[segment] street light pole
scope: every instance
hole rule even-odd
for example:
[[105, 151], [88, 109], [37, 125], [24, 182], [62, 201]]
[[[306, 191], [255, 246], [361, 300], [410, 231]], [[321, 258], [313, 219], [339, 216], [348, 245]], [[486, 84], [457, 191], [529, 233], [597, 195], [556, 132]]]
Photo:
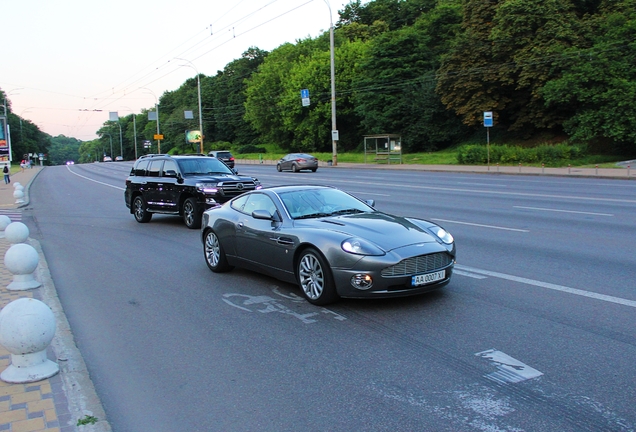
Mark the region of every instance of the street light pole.
[[175, 58], [189, 63], [189, 65], [181, 65], [183, 66], [188, 66], [193, 68], [197, 74], [198, 99], [199, 122], [200, 142], [200, 153], [202, 154], [204, 153], [203, 146], [203, 130], [202, 113], [201, 90], [200, 79], [200, 75], [197, 68], [195, 67], [193, 63], [188, 60], [181, 58]]
[[[155, 94], [151, 90], [147, 88], [143, 88], [152, 94], [155, 98], [156, 102], [155, 106], [156, 110], [156, 114], [157, 118], [156, 117], [157, 125], [157, 134], [159, 137], [160, 133], [159, 115], [158, 100]], [[157, 152], [161, 154], [160, 147], [160, 141], [162, 141], [158, 139], [157, 142]]]
[[332, 125], [332, 165], [337, 167], [337, 145], [338, 135], [336, 121], [336, 102], [335, 79], [335, 57], [334, 30], [331, 7], [329, 1], [325, 0], [325, 2], [329, 8], [330, 18], [330, 67], [331, 89], [331, 103]]
[[120, 131], [120, 155], [123, 159], [123, 146], [122, 131], [121, 124], [119, 120], [118, 123]]
[[112, 139], [112, 135], [110, 133], [106, 132], [103, 133], [106, 134], [109, 136], [110, 142], [110, 156], [112, 159], [113, 150]]

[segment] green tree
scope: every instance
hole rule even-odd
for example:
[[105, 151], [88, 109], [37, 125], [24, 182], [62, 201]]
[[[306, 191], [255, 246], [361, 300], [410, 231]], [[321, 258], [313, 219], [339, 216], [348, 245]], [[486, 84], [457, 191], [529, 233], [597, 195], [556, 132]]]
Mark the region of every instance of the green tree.
[[451, 50], [447, 54], [439, 71], [438, 90], [445, 105], [461, 116], [465, 124], [475, 127], [480, 124], [483, 111], [493, 111], [498, 124], [511, 131], [521, 131], [527, 135], [539, 130], [550, 128], [558, 128], [567, 114], [557, 110], [547, 111], [540, 90], [548, 80], [558, 77], [561, 71], [556, 65], [564, 50], [571, 46], [581, 44], [579, 20], [571, 2], [567, 0], [508, 0], [496, 2], [483, 2], [475, 0], [467, 0], [464, 5], [464, 32], [460, 34]]
[[50, 138], [50, 145], [48, 153], [48, 161], [50, 165], [62, 165], [69, 161], [80, 161], [80, 156], [79, 149], [83, 142], [73, 137], [67, 137], [63, 135]]
[[628, 0], [621, 2], [606, 1], [601, 4], [598, 14], [589, 16], [586, 21], [591, 45], [589, 49], [572, 48], [565, 51], [561, 63], [564, 71], [561, 76], [550, 81], [540, 90], [547, 103], [548, 109], [571, 108], [573, 113], [564, 123], [564, 128], [574, 142], [604, 142], [607, 150], [623, 152], [633, 156], [636, 152], [636, 69], [636, 1]]
[[455, 114], [446, 110], [435, 91], [435, 72], [439, 66], [441, 53], [445, 51], [458, 29], [461, 21], [460, 8], [445, 4], [422, 16], [415, 25], [382, 34], [371, 41], [368, 56], [362, 60], [362, 66], [355, 79], [356, 99], [356, 111], [362, 119], [365, 134], [396, 133], [402, 134], [402, 140], [406, 149], [410, 151], [430, 151], [450, 144], [465, 131]]
[[244, 120], [245, 112], [245, 104], [247, 97], [245, 92], [247, 79], [255, 72], [265, 59], [268, 53], [255, 47], [251, 47], [242, 54], [241, 58], [228, 63], [222, 72], [219, 72], [215, 78], [212, 92], [212, 107], [205, 111], [213, 113], [210, 122], [215, 124], [214, 141], [225, 141], [243, 145], [255, 143], [258, 136], [257, 132]]

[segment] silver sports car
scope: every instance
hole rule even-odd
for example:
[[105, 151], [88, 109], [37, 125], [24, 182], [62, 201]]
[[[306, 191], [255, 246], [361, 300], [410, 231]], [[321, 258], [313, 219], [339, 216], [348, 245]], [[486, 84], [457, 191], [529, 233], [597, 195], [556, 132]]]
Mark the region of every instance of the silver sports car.
[[323, 305], [336, 301], [339, 297], [358, 298], [396, 297], [418, 294], [442, 287], [449, 282], [455, 262], [455, 245], [452, 235], [439, 226], [426, 220], [395, 216], [375, 210], [373, 200], [365, 202], [339, 189], [323, 186], [304, 185], [273, 187], [245, 193], [220, 206], [207, 210], [203, 215], [202, 238], [205, 261], [213, 272], [228, 271], [237, 266], [267, 274], [283, 281], [298, 284], [309, 303]]

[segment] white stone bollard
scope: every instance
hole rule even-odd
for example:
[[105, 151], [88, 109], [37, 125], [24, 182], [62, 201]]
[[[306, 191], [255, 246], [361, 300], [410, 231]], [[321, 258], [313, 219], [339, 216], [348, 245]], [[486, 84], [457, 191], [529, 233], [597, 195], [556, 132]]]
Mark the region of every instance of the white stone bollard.
[[14, 190], [19, 190], [24, 191], [24, 186], [23, 186], [19, 183], [15, 183], [14, 186]]
[[5, 230], [7, 226], [11, 223], [11, 219], [8, 216], [4, 215], [0, 215], [0, 238], [5, 238]]
[[55, 318], [51, 309], [41, 301], [31, 298], [21, 298], [7, 304], [0, 312], [0, 342], [11, 354], [11, 363], [0, 375], [0, 379], [9, 383], [26, 383], [38, 381], [49, 378], [59, 372], [59, 365], [46, 357], [46, 350], [54, 337], [56, 327]]
[[29, 229], [24, 223], [20, 222], [12, 222], [5, 228], [4, 232], [5, 236], [10, 243], [15, 244], [20, 243], [24, 243], [27, 241], [29, 234]]
[[12, 245], [5, 254], [4, 259], [5, 267], [14, 275], [13, 280], [7, 287], [8, 290], [26, 290], [40, 287], [41, 283], [35, 279], [33, 274], [37, 267], [39, 262], [39, 256], [37, 251], [31, 245], [24, 243], [18, 243]]
[[24, 203], [24, 192], [21, 190], [16, 189], [13, 194], [13, 196], [16, 200], [15, 204], [20, 204]]

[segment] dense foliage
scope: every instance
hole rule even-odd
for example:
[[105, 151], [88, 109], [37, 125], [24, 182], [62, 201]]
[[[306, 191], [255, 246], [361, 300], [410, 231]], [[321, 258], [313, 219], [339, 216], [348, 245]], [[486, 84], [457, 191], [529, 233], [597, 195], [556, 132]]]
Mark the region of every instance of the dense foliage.
[[[464, 142], [484, 141], [483, 112], [493, 111], [495, 123], [489, 135], [501, 144], [541, 143], [539, 136], [570, 146], [575, 153], [589, 147], [598, 153], [614, 153], [629, 157], [636, 156], [636, 0], [376, 0], [365, 2], [354, 0], [341, 9], [335, 28], [336, 117], [340, 151], [359, 150], [365, 134], [401, 134], [405, 152], [425, 152], [448, 148]], [[282, 151], [330, 152], [332, 144], [330, 58], [330, 39], [328, 30], [319, 36], [284, 44], [269, 52], [253, 47], [213, 76], [200, 75], [202, 98], [205, 151], [229, 146], [234, 150], [275, 143]], [[197, 145], [185, 143], [184, 131], [198, 128], [196, 76], [174, 91], [166, 91], [160, 98], [161, 152], [199, 151]], [[82, 162], [113, 153], [130, 160], [140, 153], [159, 150], [154, 143], [152, 149], [135, 148], [133, 139], [152, 140], [157, 125], [144, 113], [107, 123], [96, 133], [102, 138], [83, 144], [79, 151]], [[569, 152], [562, 147], [529, 151], [526, 146], [505, 148], [500, 157], [516, 161], [510, 154], [523, 152], [526, 158], [549, 163]], [[20, 150], [43, 145], [33, 128], [18, 141]], [[474, 146], [460, 150], [460, 160], [483, 160]], [[303, 88], [310, 91], [310, 105], [302, 106], [300, 92]], [[18, 129], [17, 116], [10, 115], [11, 130]], [[184, 110], [195, 111], [195, 119], [184, 119]]]

